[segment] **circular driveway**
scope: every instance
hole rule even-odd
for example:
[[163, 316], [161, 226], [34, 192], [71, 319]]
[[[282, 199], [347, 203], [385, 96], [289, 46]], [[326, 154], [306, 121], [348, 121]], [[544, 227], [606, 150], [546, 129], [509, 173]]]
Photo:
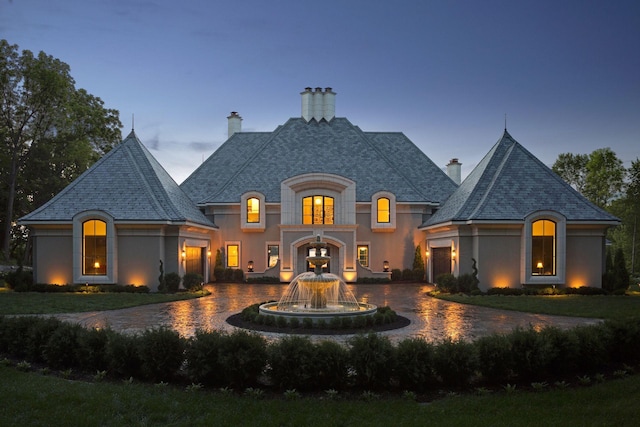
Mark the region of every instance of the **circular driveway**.
[[[450, 302], [430, 297], [426, 293], [433, 288], [426, 284], [359, 284], [349, 285], [359, 302], [366, 302], [380, 306], [388, 306], [412, 322], [409, 326], [391, 331], [379, 332], [395, 342], [408, 337], [420, 337], [434, 342], [448, 337], [454, 339], [460, 338], [469, 341], [494, 333], [506, 333], [518, 326], [540, 328], [551, 325], [562, 328], [598, 323], [598, 319], [592, 319], [534, 314], [487, 308]], [[192, 336], [197, 329], [205, 329], [231, 331], [236, 328], [226, 323], [227, 318], [252, 304], [279, 299], [287, 285], [283, 284], [212, 284], [206, 287], [212, 294], [208, 296], [191, 300], [149, 305], [109, 311], [61, 314], [54, 316], [61, 319], [79, 323], [87, 327], [110, 327], [117, 331], [134, 333], [155, 327], [164, 326], [174, 329], [186, 337]], [[314, 340], [330, 339], [345, 342], [349, 335], [311, 335]], [[270, 340], [283, 334], [259, 332]]]

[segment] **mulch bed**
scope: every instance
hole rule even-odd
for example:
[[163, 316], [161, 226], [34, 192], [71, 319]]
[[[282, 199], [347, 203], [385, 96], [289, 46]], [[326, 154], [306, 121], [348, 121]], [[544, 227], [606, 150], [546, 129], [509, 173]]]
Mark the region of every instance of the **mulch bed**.
[[316, 335], [346, 335], [373, 332], [380, 332], [402, 328], [407, 326], [411, 323], [409, 319], [398, 315], [395, 321], [389, 324], [368, 326], [364, 328], [334, 329], [327, 328], [323, 329], [318, 328], [306, 329], [301, 327], [297, 328], [282, 328], [275, 326], [268, 326], [246, 321], [241, 318], [241, 314], [235, 314], [226, 319], [227, 323], [233, 326], [256, 331], [289, 334]]

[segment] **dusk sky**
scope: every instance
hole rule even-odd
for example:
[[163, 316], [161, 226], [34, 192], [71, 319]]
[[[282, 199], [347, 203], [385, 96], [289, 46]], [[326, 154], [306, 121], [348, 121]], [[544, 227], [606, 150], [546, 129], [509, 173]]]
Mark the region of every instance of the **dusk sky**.
[[102, 0], [0, 0], [0, 38], [34, 52], [44, 51], [68, 64], [77, 86], [102, 99], [106, 107], [120, 110], [123, 137], [130, 132], [135, 114], [135, 133], [179, 184], [226, 140], [228, 114], [236, 110], [243, 118], [243, 131], [271, 131], [291, 117], [301, 116], [300, 93], [307, 87], [331, 87], [336, 93], [336, 113], [366, 131], [402, 131], [438, 165], [444, 167], [452, 157], [460, 158], [465, 177], [502, 135], [506, 113], [508, 133], [550, 167], [561, 152], [586, 153], [609, 146], [627, 166], [640, 156], [640, 0], [540, 0], [413, 1], [334, 0], [318, 1]]

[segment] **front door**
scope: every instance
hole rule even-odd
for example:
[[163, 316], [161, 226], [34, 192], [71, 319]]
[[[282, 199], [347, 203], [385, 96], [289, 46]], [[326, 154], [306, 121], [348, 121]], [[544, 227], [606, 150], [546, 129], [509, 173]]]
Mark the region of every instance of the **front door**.
[[186, 254], [185, 273], [193, 273], [200, 274], [204, 279], [204, 248], [198, 247], [194, 247], [186, 246]]
[[451, 248], [447, 247], [442, 248], [432, 248], [432, 260], [433, 274], [432, 279], [434, 283], [438, 277], [443, 274], [451, 274]]

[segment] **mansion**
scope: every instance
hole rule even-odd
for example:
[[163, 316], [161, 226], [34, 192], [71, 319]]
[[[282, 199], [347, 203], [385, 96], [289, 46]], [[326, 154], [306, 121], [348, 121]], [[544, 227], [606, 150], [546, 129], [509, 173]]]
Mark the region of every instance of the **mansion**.
[[229, 138], [182, 183], [178, 186], [133, 132], [49, 202], [19, 220], [30, 228], [33, 239], [34, 281], [38, 283], [135, 284], [157, 289], [160, 261], [166, 273], [198, 273], [212, 282], [216, 253], [221, 252], [225, 268], [242, 269], [246, 277], [271, 277], [286, 283], [308, 269], [309, 244], [320, 236], [331, 259], [324, 269], [351, 283], [361, 278], [389, 278], [392, 270], [412, 268], [417, 245], [426, 266], [426, 280], [432, 282], [440, 273], [470, 274], [475, 263], [481, 289], [530, 285], [601, 286], [604, 269], [606, 230], [620, 221], [588, 201], [516, 141], [506, 130], [476, 167], [461, 183], [461, 164], [453, 158], [445, 172], [401, 132], [366, 132], [343, 117], [335, 117], [336, 93], [330, 88], [306, 88], [301, 94], [301, 114], [268, 132], [242, 132], [242, 118], [233, 111], [228, 118]]

